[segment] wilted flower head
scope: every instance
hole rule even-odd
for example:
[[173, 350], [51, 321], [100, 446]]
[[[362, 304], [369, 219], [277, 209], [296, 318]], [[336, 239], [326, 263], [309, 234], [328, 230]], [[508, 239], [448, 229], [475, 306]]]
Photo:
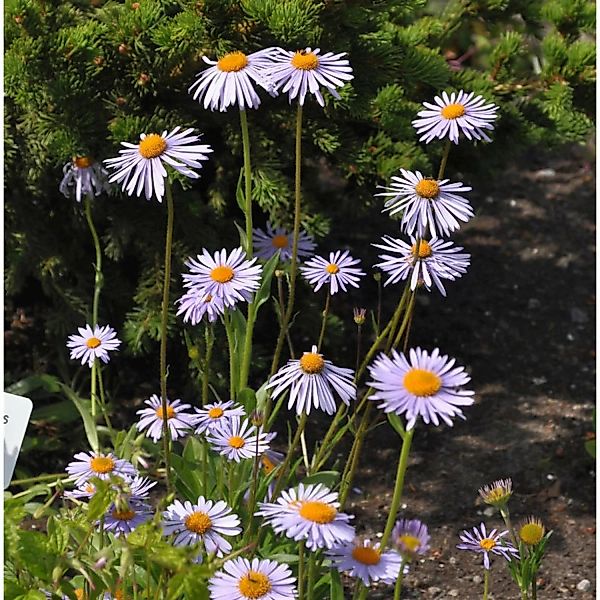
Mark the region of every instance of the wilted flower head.
[[63, 171], [64, 175], [59, 186], [60, 191], [66, 198], [74, 196], [77, 201], [81, 202], [82, 198], [86, 196], [96, 196], [104, 192], [110, 192], [110, 187], [108, 180], [108, 172], [90, 156], [75, 156], [72, 161], [64, 165]]
[[353, 316], [355, 324], [359, 325], [363, 325], [366, 319], [366, 308], [354, 308], [353, 311]]
[[505, 506], [512, 495], [513, 492], [512, 487], [512, 480], [508, 478], [494, 481], [490, 484], [484, 486], [477, 491], [485, 503], [499, 508]]

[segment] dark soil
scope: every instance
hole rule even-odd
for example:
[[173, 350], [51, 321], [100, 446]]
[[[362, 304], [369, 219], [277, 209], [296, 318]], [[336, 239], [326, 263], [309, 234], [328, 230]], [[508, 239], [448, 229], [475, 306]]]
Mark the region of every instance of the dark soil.
[[[595, 392], [595, 216], [594, 179], [589, 160], [580, 147], [551, 158], [534, 156], [476, 189], [471, 197], [477, 216], [455, 237], [472, 255], [472, 265], [465, 278], [449, 286], [447, 300], [437, 294], [421, 295], [411, 333], [411, 345], [436, 346], [470, 368], [477, 404], [465, 410], [467, 420], [451, 428], [417, 425], [405, 488], [402, 516], [421, 519], [429, 525], [432, 551], [405, 577], [404, 599], [427, 598], [482, 598], [482, 556], [455, 549], [460, 530], [485, 522], [492, 527], [502, 527], [502, 519], [478, 499], [477, 488], [498, 478], [512, 477], [515, 493], [509, 505], [514, 522], [535, 514], [554, 532], [538, 579], [539, 599], [593, 598], [595, 593], [595, 467], [583, 444], [593, 433], [592, 415]], [[357, 524], [369, 522], [371, 531], [382, 530], [390, 503], [400, 444], [392, 429], [384, 425], [369, 436], [348, 510], [356, 515]], [[496, 558], [492, 566], [492, 597], [498, 600], [520, 597], [501, 558]], [[588, 591], [581, 591], [576, 585], [586, 578], [590, 583]], [[380, 598], [390, 598], [391, 590], [382, 588]]]

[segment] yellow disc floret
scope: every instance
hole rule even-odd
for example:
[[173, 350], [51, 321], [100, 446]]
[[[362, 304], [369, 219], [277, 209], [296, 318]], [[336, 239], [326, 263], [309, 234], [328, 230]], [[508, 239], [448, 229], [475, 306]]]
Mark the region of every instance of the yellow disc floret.
[[533, 517], [523, 524], [519, 530], [519, 538], [526, 544], [532, 546], [537, 545], [543, 539], [545, 532], [545, 528], [541, 521]]
[[245, 68], [248, 64], [248, 59], [246, 55], [240, 51], [236, 51], [227, 54], [218, 60], [217, 67], [220, 71], [229, 72], [237, 72]]
[[268, 577], [262, 573], [250, 570], [245, 575], [241, 577], [238, 583], [238, 587], [241, 594], [246, 598], [253, 600], [260, 599], [272, 590], [272, 586]]
[[96, 473], [103, 474], [109, 473], [113, 471], [115, 467], [115, 462], [111, 457], [107, 456], [97, 456], [92, 458], [90, 462], [90, 469]]
[[201, 511], [196, 511], [186, 517], [185, 522], [185, 526], [188, 530], [200, 535], [204, 534], [207, 531], [211, 528], [212, 522], [209, 516], [205, 513]]
[[213, 419], [217, 419], [223, 416], [224, 412], [223, 408], [218, 407], [214, 407], [210, 409], [209, 408], [208, 414], [209, 418]]
[[[426, 258], [432, 255], [432, 249], [429, 243], [424, 240], [420, 240], [419, 245], [419, 249], [418, 254], [419, 258]], [[416, 242], [412, 247], [411, 252], [414, 257], [416, 253]]]
[[333, 275], [338, 273], [340, 269], [339, 268], [336, 264], [332, 263], [331, 263], [326, 266], [326, 270], [329, 274]]
[[155, 158], [161, 155], [167, 149], [167, 143], [161, 135], [153, 133], [146, 136], [139, 144], [139, 152], [141, 156], [147, 159]]
[[404, 548], [410, 552], [413, 553], [417, 551], [421, 544], [421, 541], [415, 536], [413, 536], [408, 534], [404, 534], [398, 537], [398, 543]]
[[[167, 409], [167, 419], [172, 419], [175, 415], [175, 411], [172, 406], [168, 406]], [[159, 406], [156, 410], [156, 414], [158, 418], [162, 420], [164, 415], [163, 411], [162, 406]]]
[[133, 519], [135, 515], [135, 510], [127, 509], [120, 511], [116, 509], [112, 511], [112, 517], [118, 520], [127, 521]]
[[287, 248], [289, 245], [289, 241], [287, 236], [285, 235], [277, 235], [273, 237], [271, 242], [273, 247], [279, 249]]
[[291, 64], [297, 69], [304, 70], [313, 70], [317, 68], [319, 64], [319, 60], [317, 56], [311, 52], [299, 51], [294, 54], [291, 60]]
[[325, 366], [325, 362], [321, 355], [317, 353], [312, 352], [308, 353], [304, 353], [302, 357], [298, 360], [301, 368], [305, 373], [310, 374], [315, 374], [319, 373], [323, 370]]
[[216, 267], [211, 271], [210, 276], [213, 280], [219, 283], [226, 283], [232, 280], [234, 276], [234, 272], [232, 268], [226, 265], [221, 265]]
[[424, 369], [413, 368], [406, 373], [403, 380], [403, 385], [408, 392], [419, 397], [427, 397], [435, 394], [440, 390], [442, 382], [439, 376], [432, 372]]
[[88, 168], [93, 164], [93, 160], [91, 157], [85, 156], [76, 156], [73, 161], [76, 167], [79, 168]]
[[319, 501], [306, 501], [301, 503], [299, 514], [305, 519], [320, 524], [326, 524], [332, 522], [335, 518], [337, 514], [336, 508], [326, 503]]
[[380, 551], [369, 546], [355, 546], [352, 552], [352, 557], [357, 561], [365, 565], [371, 566], [376, 565], [380, 562], [381, 556]]
[[452, 120], [462, 116], [466, 113], [465, 108], [462, 104], [454, 103], [455, 104], [450, 104], [441, 109], [441, 114], [445, 119]]
[[496, 545], [496, 541], [491, 538], [483, 538], [479, 543], [481, 548], [485, 550], [485, 551], [489, 551], [493, 549]]
[[101, 341], [99, 338], [95, 337], [90, 337], [86, 342], [86, 346], [91, 349], [95, 349], [101, 345]]
[[416, 184], [415, 189], [416, 192], [420, 197], [430, 199], [436, 198], [439, 194], [440, 189], [437, 181], [432, 179], [422, 179]]
[[242, 437], [238, 436], [233, 436], [229, 438], [228, 442], [229, 446], [235, 449], [239, 449], [245, 446], [245, 441]]

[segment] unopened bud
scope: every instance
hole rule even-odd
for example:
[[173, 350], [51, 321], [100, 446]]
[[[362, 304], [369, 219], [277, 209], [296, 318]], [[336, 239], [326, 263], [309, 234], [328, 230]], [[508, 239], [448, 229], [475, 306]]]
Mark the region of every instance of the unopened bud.
[[200, 356], [200, 352], [198, 347], [196, 346], [191, 346], [188, 351], [188, 355], [191, 360], [198, 360]]
[[381, 281], [381, 273], [379, 272], [375, 272], [373, 275], [374, 280], [377, 282]]
[[145, 86], [149, 83], [151, 78], [149, 74], [145, 73], [140, 73], [140, 74], [137, 81], [139, 85]]
[[256, 410], [251, 413], [251, 421], [254, 426], [259, 427], [263, 424], [264, 420], [264, 414], [260, 411]]
[[366, 319], [366, 308], [358, 308], [354, 307], [353, 312], [354, 322], [358, 325], [363, 325]]
[[123, 55], [127, 55], [129, 53], [129, 49], [127, 45], [125, 43], [121, 43], [118, 47], [118, 52]]
[[274, 273], [275, 277], [280, 278], [284, 276], [285, 275], [285, 271], [280, 269], [276, 269]]

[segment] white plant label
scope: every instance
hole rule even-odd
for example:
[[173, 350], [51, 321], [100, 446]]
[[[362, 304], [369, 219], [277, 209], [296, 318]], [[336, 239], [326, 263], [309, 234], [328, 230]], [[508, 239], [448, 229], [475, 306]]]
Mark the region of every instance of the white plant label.
[[3, 423], [4, 445], [4, 489], [6, 489], [10, 484], [22, 443], [32, 410], [33, 404], [30, 399], [4, 392], [3, 397]]

